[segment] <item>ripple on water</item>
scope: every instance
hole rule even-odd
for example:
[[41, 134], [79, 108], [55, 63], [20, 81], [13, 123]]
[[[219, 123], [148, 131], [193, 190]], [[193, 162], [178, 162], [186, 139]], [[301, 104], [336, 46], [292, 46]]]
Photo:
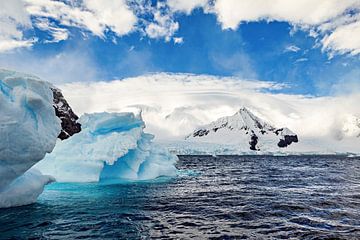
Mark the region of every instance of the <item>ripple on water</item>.
[[335, 156], [289, 156], [285, 157], [253, 156], [181, 156], [178, 164], [179, 176], [172, 179], [166, 178], [142, 182], [109, 182], [105, 184], [53, 184], [48, 186], [36, 204], [17, 208], [0, 210], [0, 239], [17, 239], [37, 238], [52, 239], [114, 239], [181, 238], [238, 239], [287, 238], [322, 239], [327, 238], [360, 239], [360, 158], [350, 158]]

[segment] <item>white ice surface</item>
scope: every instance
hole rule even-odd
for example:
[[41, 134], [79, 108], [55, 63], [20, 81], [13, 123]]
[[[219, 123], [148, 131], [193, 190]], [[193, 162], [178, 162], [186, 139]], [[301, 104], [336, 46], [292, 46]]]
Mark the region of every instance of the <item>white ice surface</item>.
[[22, 175], [30, 168], [44, 157], [46, 153], [51, 152], [55, 145], [57, 137], [61, 129], [60, 121], [56, 116], [53, 107], [53, 96], [50, 88], [50, 84], [39, 79], [33, 76], [5, 70], [0, 70], [0, 174], [0, 208], [28, 204], [34, 202], [36, 198], [42, 191], [44, 184], [49, 182], [49, 178], [38, 173], [29, 173]]
[[14, 180], [13, 182], [3, 189], [0, 195], [0, 205], [2, 208], [20, 206], [30, 204], [35, 202], [40, 194], [42, 193], [45, 185], [54, 181], [55, 180], [52, 176], [44, 175], [40, 172], [34, 169], [30, 169], [22, 175]]

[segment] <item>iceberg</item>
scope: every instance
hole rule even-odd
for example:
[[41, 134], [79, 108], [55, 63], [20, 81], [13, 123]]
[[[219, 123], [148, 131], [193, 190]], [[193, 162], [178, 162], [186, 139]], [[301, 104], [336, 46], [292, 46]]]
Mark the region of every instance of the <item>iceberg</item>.
[[52, 176], [44, 175], [41, 172], [34, 169], [32, 169], [25, 172], [24, 174], [17, 178], [6, 187], [2, 191], [0, 195], [0, 207], [3, 208], [19, 206], [31, 204], [35, 202], [40, 194], [44, 191], [44, 186], [56, 180]]
[[53, 105], [53, 93], [51, 89], [52, 85], [33, 76], [5, 70], [0, 70], [0, 161], [0, 208], [5, 207], [17, 206], [27, 204], [34, 202], [43, 189], [44, 185], [54, 180], [48, 176], [44, 176], [39, 172], [32, 171], [27, 172], [32, 166], [42, 159], [46, 154], [51, 152], [55, 145], [59, 134], [61, 130], [61, 120], [56, 116]]
[[110, 113], [105, 112], [101, 113], [85, 114], [78, 120], [82, 126], [81, 132], [64, 141], [58, 143], [51, 154], [49, 154], [34, 167], [44, 173], [53, 176], [59, 182], [100, 182], [116, 180], [144, 180], [153, 179], [160, 176], [172, 176], [176, 175], [176, 171], [175, 164], [177, 160], [177, 156], [170, 153], [153, 142], [154, 136], [144, 132], [145, 124], [140, 115], [136, 116], [132, 113]]

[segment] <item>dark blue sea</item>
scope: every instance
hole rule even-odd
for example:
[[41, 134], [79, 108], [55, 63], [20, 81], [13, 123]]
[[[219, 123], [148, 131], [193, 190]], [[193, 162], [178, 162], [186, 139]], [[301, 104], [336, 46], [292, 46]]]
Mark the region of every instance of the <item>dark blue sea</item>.
[[120, 182], [112, 184], [63, 184], [57, 183], [47, 186], [37, 203], [27, 206], [8, 209], [0, 209], [0, 239], [148, 239], [152, 238], [171, 239], [328, 239], [336, 238], [343, 239], [360, 239], [360, 158], [351, 158], [339, 156], [289, 156], [283, 157], [261, 156], [181, 156], [178, 164], [179, 176], [174, 178], [162, 178], [145, 182]]

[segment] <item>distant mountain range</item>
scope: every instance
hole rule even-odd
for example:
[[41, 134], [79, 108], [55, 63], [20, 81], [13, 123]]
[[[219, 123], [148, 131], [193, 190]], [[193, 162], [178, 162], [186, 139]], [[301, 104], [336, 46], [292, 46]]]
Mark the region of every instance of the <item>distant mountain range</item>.
[[284, 148], [299, 141], [297, 134], [285, 127], [277, 128], [256, 116], [251, 111], [244, 107], [233, 115], [220, 118], [213, 122], [197, 129], [193, 133], [186, 137], [186, 140], [200, 142], [241, 145], [243, 148], [246, 144], [250, 150], [256, 151], [263, 150], [263, 148], [269, 149]]

